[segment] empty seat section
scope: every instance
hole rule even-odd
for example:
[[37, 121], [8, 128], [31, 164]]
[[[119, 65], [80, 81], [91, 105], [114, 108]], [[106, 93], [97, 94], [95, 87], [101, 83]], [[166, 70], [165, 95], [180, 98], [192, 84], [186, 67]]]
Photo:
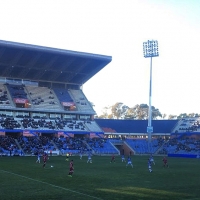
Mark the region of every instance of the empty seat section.
[[70, 89], [69, 92], [71, 96], [72, 96], [75, 101], [76, 107], [79, 109], [77, 110], [83, 111], [94, 112], [94, 111], [90, 103], [86, 98], [82, 91], [83, 90], [74, 90]]
[[2, 84], [0, 84], [0, 107], [5, 107], [12, 108], [13, 107], [8, 96], [8, 93], [4, 85]]
[[45, 87], [27, 86], [26, 87], [26, 88], [29, 94], [32, 104], [32, 105], [35, 109], [52, 110], [60, 111], [63, 110], [61, 107], [60, 103], [57, 98], [54, 94], [49, 88]]

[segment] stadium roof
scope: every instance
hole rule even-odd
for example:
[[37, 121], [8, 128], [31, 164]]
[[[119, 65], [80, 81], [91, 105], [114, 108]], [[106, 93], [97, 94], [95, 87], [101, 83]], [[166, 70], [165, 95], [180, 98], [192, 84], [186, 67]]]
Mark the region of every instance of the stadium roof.
[[0, 40], [0, 77], [3, 77], [11, 79], [19, 79], [37, 81], [42, 81], [74, 84], [81, 85], [88, 81], [92, 77], [102, 69], [109, 63], [111, 62], [112, 58], [111, 56], [100, 55], [80, 52], [66, 50], [47, 47], [33, 45], [13, 42], [5, 41]]

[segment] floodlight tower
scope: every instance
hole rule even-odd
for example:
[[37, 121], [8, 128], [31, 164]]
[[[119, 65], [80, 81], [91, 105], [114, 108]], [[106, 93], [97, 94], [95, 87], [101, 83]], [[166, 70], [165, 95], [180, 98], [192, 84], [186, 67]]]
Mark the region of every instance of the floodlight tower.
[[157, 57], [159, 56], [158, 45], [158, 41], [154, 40], [148, 40], [147, 42], [143, 42], [143, 51], [145, 59], [150, 57], [150, 77], [149, 94], [149, 103], [148, 120], [147, 132], [148, 134], [148, 149], [149, 153], [151, 153], [150, 150], [151, 139], [151, 135], [153, 131], [152, 122], [152, 109], [151, 105], [152, 91], [152, 57]]

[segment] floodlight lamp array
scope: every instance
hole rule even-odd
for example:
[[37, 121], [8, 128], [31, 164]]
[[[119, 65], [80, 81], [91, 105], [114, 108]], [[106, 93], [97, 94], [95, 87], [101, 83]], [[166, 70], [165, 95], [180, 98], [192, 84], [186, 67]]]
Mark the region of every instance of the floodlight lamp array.
[[155, 57], [159, 56], [158, 45], [158, 41], [154, 40], [148, 40], [147, 42], [143, 42], [143, 53], [145, 58], [151, 57]]

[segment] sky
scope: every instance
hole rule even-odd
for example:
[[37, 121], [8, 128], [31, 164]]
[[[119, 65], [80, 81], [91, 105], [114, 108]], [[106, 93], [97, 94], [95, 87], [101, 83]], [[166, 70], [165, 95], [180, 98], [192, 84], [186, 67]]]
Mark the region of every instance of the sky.
[[90, 53], [112, 56], [112, 61], [83, 85], [83, 91], [88, 99], [96, 106], [94, 108], [99, 116], [102, 112], [103, 108], [121, 102], [130, 107], [140, 104], [149, 104], [150, 59], [143, 56], [143, 42], [150, 40], [157, 40], [159, 47], [159, 57], [153, 58], [152, 65], [152, 106], [156, 107], [163, 114], [172, 115], [178, 115], [182, 113], [200, 113], [200, 78], [200, 47], [200, 0], [61, 0], [57, 1], [53, 0], [0, 0], [0, 40], [4, 40], [57, 48]]

